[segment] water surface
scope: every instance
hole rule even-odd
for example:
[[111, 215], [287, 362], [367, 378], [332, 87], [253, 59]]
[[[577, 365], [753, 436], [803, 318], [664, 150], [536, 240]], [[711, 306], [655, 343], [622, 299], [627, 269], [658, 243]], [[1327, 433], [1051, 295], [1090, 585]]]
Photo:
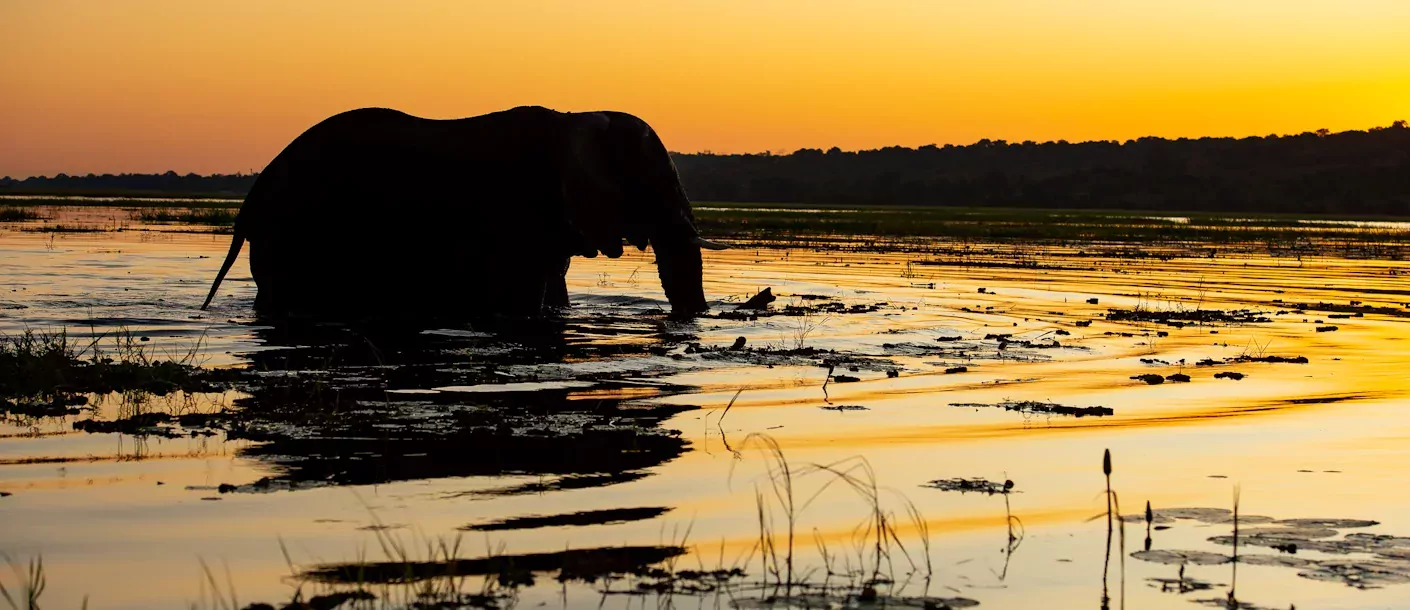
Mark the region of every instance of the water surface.
[[[1130, 249], [1078, 244], [1058, 247], [975, 244], [962, 256], [949, 244], [903, 253], [744, 248], [706, 254], [706, 292], [718, 317], [670, 323], [649, 252], [574, 261], [568, 281], [574, 307], [559, 321], [539, 326], [446, 324], [388, 331], [335, 327], [279, 328], [255, 320], [254, 289], [243, 255], [209, 312], [198, 309], [230, 238], [134, 221], [117, 209], [84, 220], [121, 231], [33, 232], [36, 222], [0, 225], [0, 333], [56, 328], [85, 339], [129, 331], [155, 354], [197, 353], [204, 367], [248, 367], [268, 377], [318, 380], [318, 397], [244, 385], [220, 393], [94, 396], [90, 410], [59, 418], [8, 417], [0, 428], [1, 550], [20, 561], [43, 555], [49, 585], [45, 605], [96, 608], [209, 607], [212, 587], [242, 602], [288, 600], [301, 582], [305, 592], [348, 589], [293, 572], [389, 557], [379, 537], [402, 541], [414, 556], [432, 560], [427, 544], [459, 538], [461, 558], [621, 547], [684, 547], [674, 568], [739, 568], [748, 574], [729, 595], [675, 597], [674, 604], [730, 606], [762, 597], [758, 496], [771, 507], [778, 548], [786, 548], [786, 522], [774, 499], [758, 434], [775, 440], [798, 475], [794, 552], [795, 578], [855, 584], [884, 571], [883, 594], [968, 598], [990, 608], [1089, 608], [1126, 603], [1133, 608], [1180, 608], [1229, 595], [1260, 607], [1383, 608], [1410, 601], [1410, 586], [1388, 576], [1365, 585], [1247, 556], [1360, 562], [1409, 575], [1406, 555], [1357, 549], [1284, 551], [1241, 542], [1239, 564], [1185, 565], [1184, 576], [1212, 588], [1185, 592], [1151, 579], [1177, 579], [1179, 565], [1143, 560], [1147, 525], [1133, 521], [1108, 539], [1102, 453], [1110, 448], [1121, 513], [1200, 506], [1239, 510], [1250, 530], [1268, 518], [1370, 519], [1377, 525], [1336, 529], [1322, 541], [1363, 533], [1410, 536], [1410, 402], [1406, 262], [1171, 251], [1158, 258], [1124, 256]], [[880, 567], [857, 541], [871, 505], [827, 473], [802, 474], [810, 463], [854, 465], [865, 458], [903, 545]], [[248, 427], [195, 436], [82, 431], [73, 424], [156, 412], [178, 414], [259, 411]], [[538, 585], [513, 588], [516, 604], [631, 606], [634, 580], [560, 585], [544, 575]], [[1233, 555], [1234, 548], [1208, 539], [1233, 533], [1230, 523], [1177, 519], [1152, 532], [1151, 548]], [[734, 305], [767, 286], [800, 315], [733, 316]], [[931, 480], [975, 477], [1015, 483], [1006, 496], [933, 490]], [[301, 423], [269, 413], [314, 401], [340, 416]], [[1208, 323], [1160, 324], [1170, 312], [1248, 311]], [[1034, 403], [1108, 407], [1112, 415], [1075, 417], [1037, 411]], [[448, 425], [492, 417], [502, 436], [449, 433]], [[1307, 363], [1236, 361], [1265, 356], [1305, 357]], [[1153, 386], [1131, 377], [1189, 375]], [[1111, 319], [1112, 310], [1147, 314], [1144, 320]], [[924, 529], [906, 517], [906, 500], [923, 516]]]

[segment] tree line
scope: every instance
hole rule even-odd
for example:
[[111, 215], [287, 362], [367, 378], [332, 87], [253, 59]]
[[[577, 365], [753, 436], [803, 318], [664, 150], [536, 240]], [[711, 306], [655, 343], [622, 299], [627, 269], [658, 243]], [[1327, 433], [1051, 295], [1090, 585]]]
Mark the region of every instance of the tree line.
[[[968, 145], [894, 147], [857, 151], [802, 149], [789, 154], [753, 154], [673, 153], [684, 187], [695, 201], [877, 205], [923, 205], [1350, 214], [1410, 216], [1410, 129], [1404, 120], [1387, 127], [1332, 133], [1325, 130], [1283, 136], [1181, 139], [1149, 137], [1124, 141], [1016, 143], [987, 139]], [[0, 179], [0, 193], [141, 194], [187, 194], [243, 196], [258, 174], [198, 175], [158, 174], [86, 175]]]
[[211, 175], [183, 174], [169, 171], [161, 174], [105, 174], [69, 175], [61, 173], [51, 177], [39, 176], [17, 179], [6, 176], [0, 179], [0, 194], [77, 195], [148, 196], [187, 196], [244, 198], [259, 174], [215, 174]]

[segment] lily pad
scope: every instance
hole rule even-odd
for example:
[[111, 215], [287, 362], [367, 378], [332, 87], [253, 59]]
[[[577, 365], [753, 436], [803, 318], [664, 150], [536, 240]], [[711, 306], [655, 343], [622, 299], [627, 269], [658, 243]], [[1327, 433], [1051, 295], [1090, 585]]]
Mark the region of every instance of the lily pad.
[[1299, 576], [1309, 579], [1330, 582], [1339, 582], [1358, 589], [1378, 588], [1386, 585], [1410, 583], [1410, 564], [1402, 562], [1362, 561], [1352, 560], [1333, 560], [1318, 562], [1316, 568], [1299, 572]]
[[1377, 521], [1354, 519], [1305, 518], [1287, 519], [1276, 521], [1278, 525], [1297, 527], [1324, 528], [1342, 529], [1349, 528], [1361, 528], [1379, 525]]
[[1216, 508], [1165, 508], [1154, 511], [1156, 515], [1166, 516], [1175, 519], [1186, 519], [1203, 521], [1208, 522], [1213, 519], [1232, 519], [1232, 511], [1228, 509]]
[[1145, 561], [1171, 565], [1217, 565], [1230, 562], [1233, 558], [1221, 554], [1202, 551], [1188, 550], [1160, 550], [1145, 550], [1132, 553], [1131, 557]]
[[[1163, 509], [1154, 511], [1157, 516], [1163, 516], [1175, 519], [1193, 520], [1208, 524], [1233, 524], [1233, 513], [1230, 509], [1216, 508], [1200, 508], [1184, 507]], [[1240, 524], [1255, 524], [1274, 523], [1274, 518], [1258, 515], [1239, 515], [1238, 520]]]
[[[1133, 515], [1122, 515], [1118, 517], [1122, 522], [1132, 524], [1141, 524], [1145, 523], [1145, 514], [1135, 514]], [[1177, 519], [1157, 512], [1152, 515], [1152, 524], [1167, 524], [1174, 523]]]
[[1312, 560], [1289, 555], [1270, 555], [1257, 554], [1253, 555], [1242, 555], [1237, 559], [1240, 564], [1263, 566], [1283, 567], [1300, 569], [1315, 566], [1316, 562]]
[[1263, 538], [1281, 540], [1301, 541], [1334, 537], [1339, 533], [1332, 529], [1308, 527], [1289, 527], [1287, 528], [1261, 528], [1242, 530], [1238, 534], [1241, 540], [1245, 538]]
[[1410, 548], [1410, 537], [1403, 537], [1388, 535], [1358, 532], [1356, 533], [1350, 533], [1345, 536], [1345, 540], [1367, 545], [1374, 548], [1401, 547]]

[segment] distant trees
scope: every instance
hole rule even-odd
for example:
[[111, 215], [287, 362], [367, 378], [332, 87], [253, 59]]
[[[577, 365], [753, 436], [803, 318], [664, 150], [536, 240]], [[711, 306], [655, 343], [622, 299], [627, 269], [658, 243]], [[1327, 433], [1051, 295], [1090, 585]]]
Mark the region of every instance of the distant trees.
[[[801, 149], [789, 154], [673, 154], [687, 191], [696, 201], [721, 201], [874, 205], [925, 205], [1321, 213], [1410, 216], [1410, 125], [1398, 120], [1388, 127], [1333, 133], [1325, 129], [1295, 135], [1237, 138], [1169, 139], [1150, 137], [1124, 141], [1017, 143], [987, 139], [963, 146], [889, 147], [860, 151]], [[0, 179], [0, 193], [52, 193], [132, 195], [173, 195], [186, 194], [243, 196], [254, 182], [257, 174], [199, 175], [149, 174], [66, 176]]]
[[169, 171], [162, 174], [112, 174], [73, 176], [61, 173], [51, 177], [39, 176], [16, 180], [8, 176], [0, 179], [0, 194], [48, 194], [154, 196], [189, 195], [243, 197], [253, 184], [257, 174], [219, 174], [204, 176], [191, 173], [182, 175]]
[[1321, 130], [1296, 135], [1238, 138], [1169, 139], [1149, 137], [1125, 141], [1017, 143], [986, 139], [967, 146], [890, 147], [861, 151], [802, 149], [790, 154], [675, 154], [686, 190], [694, 200], [810, 203], [981, 206], [1410, 215], [1410, 128], [1403, 120], [1388, 127], [1337, 133]]

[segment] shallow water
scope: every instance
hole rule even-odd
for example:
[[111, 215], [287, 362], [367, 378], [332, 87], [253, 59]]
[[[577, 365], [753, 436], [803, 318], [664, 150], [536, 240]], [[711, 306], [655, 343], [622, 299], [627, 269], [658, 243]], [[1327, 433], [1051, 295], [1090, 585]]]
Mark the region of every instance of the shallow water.
[[[197, 310], [229, 237], [176, 232], [112, 217], [123, 232], [47, 233], [20, 230], [35, 223], [0, 224], [0, 332], [62, 328], [85, 339], [126, 328], [157, 354], [183, 355], [194, 347], [206, 367], [249, 366], [271, 378], [317, 377], [346, 407], [347, 421], [305, 425], [268, 420], [259, 428], [197, 436], [83, 432], [73, 422], [118, 419], [137, 412], [202, 413], [279, 401], [272, 393], [246, 387], [209, 395], [94, 396], [94, 410], [61, 418], [8, 418], [0, 431], [0, 515], [0, 550], [21, 561], [42, 554], [47, 575], [46, 606], [107, 608], [210, 607], [213, 587], [244, 602], [288, 600], [301, 581], [290, 574], [315, 566], [388, 559], [378, 537], [402, 541], [414, 558], [429, 559], [426, 542], [461, 537], [461, 558], [623, 546], [685, 546], [676, 568], [740, 567], [749, 575], [731, 595], [676, 597], [674, 604], [724, 606], [761, 597], [757, 491], [771, 503], [778, 548], [785, 549], [787, 532], [755, 433], [775, 439], [798, 475], [795, 547], [795, 576], [821, 583], [826, 572], [882, 571], [902, 584], [884, 588], [898, 595], [970, 598], [991, 608], [1115, 606], [1177, 609], [1229, 595], [1260, 607], [1381, 608], [1410, 602], [1410, 586], [1388, 577], [1363, 588], [1247, 556], [1375, 562], [1390, 574], [1410, 574], [1406, 559], [1355, 550], [1284, 552], [1241, 542], [1239, 564], [1187, 565], [1182, 573], [1213, 588], [1181, 593], [1150, 579], [1176, 579], [1180, 566], [1140, 559], [1147, 526], [1133, 521], [1108, 538], [1102, 452], [1110, 448], [1120, 512], [1238, 505], [1244, 528], [1267, 527], [1251, 517], [1369, 519], [1379, 524], [1332, 531], [1410, 536], [1410, 402], [1406, 262], [1222, 255], [1137, 259], [1102, 255], [1100, 247], [1029, 248], [976, 244], [962, 257], [948, 244], [934, 254], [752, 249], [706, 252], [706, 291], [717, 315], [766, 286], [780, 297], [773, 307], [813, 306], [808, 315], [668, 322], [649, 253], [574, 261], [568, 280], [574, 306], [560, 323], [531, 330], [449, 325], [381, 335], [333, 327], [294, 332], [257, 324], [251, 310], [255, 289], [242, 256], [209, 313]], [[903, 544], [878, 571], [871, 550], [854, 542], [871, 506], [835, 477], [805, 467], [865, 458]], [[633, 606], [632, 580], [563, 586], [545, 576], [540, 585], [515, 589], [517, 604]], [[1151, 533], [1151, 549], [1233, 554], [1233, 548], [1207, 539], [1233, 533], [1231, 524], [1182, 519]], [[471, 417], [511, 411], [515, 442], [439, 437], [447, 412]], [[1111, 308], [1156, 313], [1252, 309], [1244, 321], [1181, 325], [1107, 319]], [[931, 480], [973, 477], [1015, 483], [1007, 497], [924, 488]], [[994, 406], [1009, 400], [1109, 408], [1113, 415], [1074, 417]], [[918, 526], [906, 518], [904, 498], [913, 503], [928, 530], [930, 570]], [[1242, 356], [1306, 357], [1308, 363], [1224, 362]], [[1148, 373], [1191, 377], [1153, 386], [1130, 377]], [[727, 350], [741, 335], [752, 352]], [[573, 513], [574, 518], [500, 522]], [[334, 586], [309, 581], [305, 593]]]

